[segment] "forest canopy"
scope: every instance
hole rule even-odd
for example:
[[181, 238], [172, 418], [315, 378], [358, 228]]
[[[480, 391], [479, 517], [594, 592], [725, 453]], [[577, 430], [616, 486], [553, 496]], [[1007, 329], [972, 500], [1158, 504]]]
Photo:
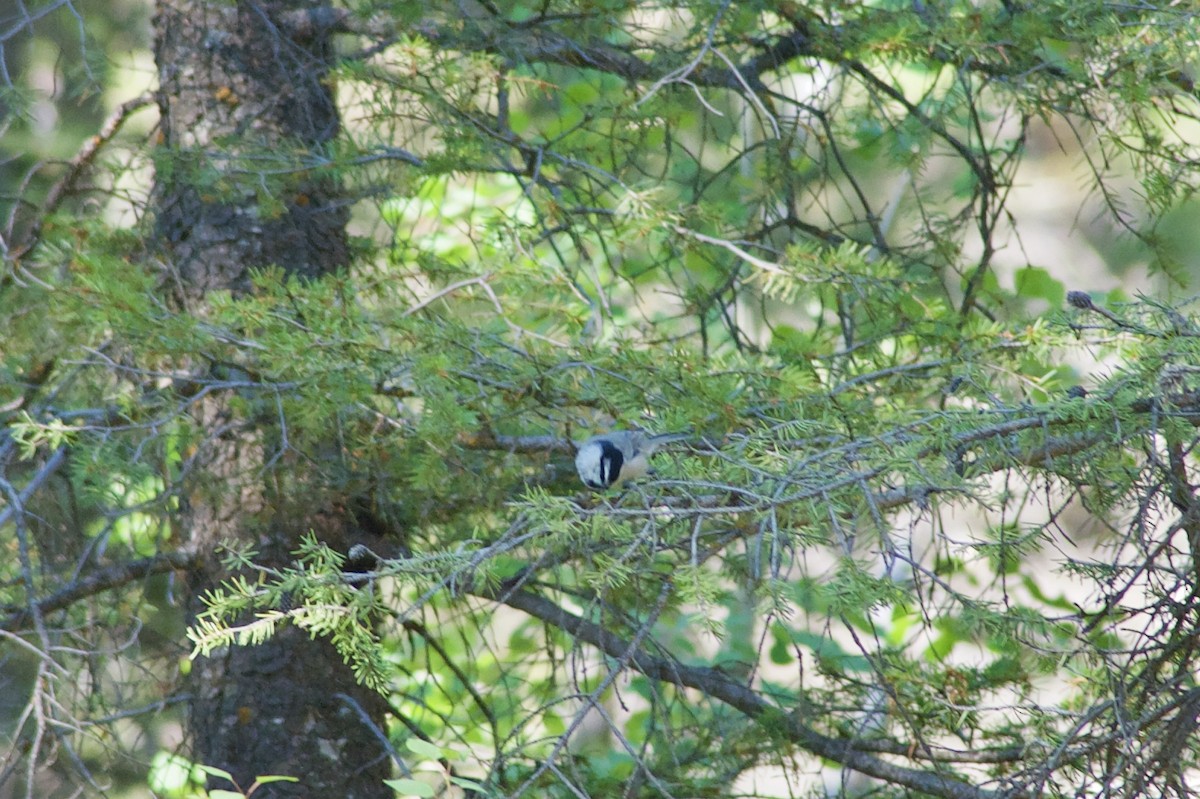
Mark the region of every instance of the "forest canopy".
[[[1086, 2], [541, 2], [353, 3], [23, 0], [0, 16], [0, 321], [0, 796], [77, 796], [630, 797], [876, 795], [988, 799], [1042, 796], [1191, 796], [1197, 765], [1200, 502], [1196, 498], [1200, 323], [1197, 319], [1200, 19], [1187, 4]], [[582, 485], [573, 458], [585, 438], [618, 429], [677, 434], [644, 478], [598, 492]]]

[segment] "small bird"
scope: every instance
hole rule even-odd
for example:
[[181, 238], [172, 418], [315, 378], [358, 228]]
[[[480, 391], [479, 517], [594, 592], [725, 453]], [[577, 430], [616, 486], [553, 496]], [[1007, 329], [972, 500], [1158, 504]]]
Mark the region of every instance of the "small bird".
[[662, 445], [689, 438], [691, 434], [681, 433], [650, 435], [640, 431], [615, 431], [591, 437], [579, 447], [575, 460], [576, 469], [583, 483], [594, 490], [602, 490], [645, 475], [649, 469], [649, 459]]

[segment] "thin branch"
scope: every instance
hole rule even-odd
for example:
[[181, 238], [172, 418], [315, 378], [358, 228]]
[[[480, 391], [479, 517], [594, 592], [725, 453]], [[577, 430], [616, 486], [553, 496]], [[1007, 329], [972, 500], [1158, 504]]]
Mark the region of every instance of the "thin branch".
[[[708, 244], [714, 245], [725, 249], [746, 263], [756, 268], [771, 274], [789, 274], [788, 270], [779, 264], [760, 258], [750, 253], [734, 242], [700, 233], [683, 226], [671, 224], [667, 226], [675, 232], [686, 237]], [[791, 278], [798, 280], [804, 280], [804, 276], [792, 273]]]
[[17, 495], [19, 502], [12, 503], [0, 511], [0, 526], [5, 525], [16, 513], [23, 512], [24, 503], [66, 462], [67, 447], [59, 447], [38, 470]]
[[63, 201], [77, 190], [79, 180], [83, 173], [95, 160], [101, 149], [113, 139], [130, 116], [137, 111], [153, 103], [153, 95], [146, 93], [123, 103], [105, 120], [98, 133], [87, 139], [82, 147], [68, 163], [66, 173], [52, 185], [38, 213], [34, 225], [19, 238], [13, 241], [8, 258], [15, 262], [28, 253], [38, 243], [45, 218], [59, 208]]
[[789, 739], [813, 754], [876, 778], [944, 799], [999, 799], [1003, 793], [974, 786], [951, 776], [899, 766], [867, 753], [858, 741], [833, 738], [821, 734], [802, 722], [795, 714], [770, 704], [750, 688], [738, 682], [719, 669], [685, 665], [645, 653], [623, 638], [599, 625], [571, 613], [548, 599], [523, 589], [507, 590], [503, 587], [493, 592], [480, 590], [479, 595], [522, 611], [598, 649], [617, 661], [625, 661], [638, 672], [650, 678], [697, 690], [729, 705], [746, 715], [786, 734]]
[[50, 595], [30, 602], [26, 607], [12, 612], [0, 622], [0, 629], [15, 630], [23, 626], [35, 613], [41, 615], [66, 608], [82, 599], [94, 596], [113, 588], [119, 587], [155, 574], [194, 569], [202, 562], [202, 557], [196, 553], [184, 551], [175, 551], [136, 561], [112, 565], [94, 572]]

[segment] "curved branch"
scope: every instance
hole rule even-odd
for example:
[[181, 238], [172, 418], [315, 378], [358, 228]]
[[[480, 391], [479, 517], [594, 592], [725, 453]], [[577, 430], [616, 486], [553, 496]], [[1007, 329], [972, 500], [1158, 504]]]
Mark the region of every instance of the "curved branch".
[[0, 623], [0, 629], [14, 631], [33, 617], [35, 609], [39, 615], [66, 608], [77, 601], [132, 582], [154, 574], [193, 569], [202, 561], [198, 552], [176, 551], [132, 562], [117, 564], [94, 572], [50, 595], [31, 602], [24, 608], [10, 612]]
[[598, 649], [611, 658], [622, 660], [647, 677], [700, 691], [785, 734], [787, 738], [813, 754], [838, 763], [872, 777], [945, 799], [998, 799], [1002, 794], [997, 791], [979, 788], [950, 775], [899, 766], [870, 754], [856, 741], [834, 738], [820, 734], [793, 715], [769, 703], [755, 692], [718, 669], [684, 665], [631, 648], [630, 642], [595, 623], [569, 612], [548, 599], [520, 588], [506, 590], [503, 586], [494, 592], [478, 591], [479, 595], [522, 611]]

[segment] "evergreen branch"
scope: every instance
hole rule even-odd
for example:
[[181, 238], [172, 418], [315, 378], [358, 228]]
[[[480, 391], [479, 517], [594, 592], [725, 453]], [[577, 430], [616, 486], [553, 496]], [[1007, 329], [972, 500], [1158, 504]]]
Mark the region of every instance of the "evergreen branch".
[[36, 613], [40, 615], [66, 608], [80, 600], [97, 595], [113, 588], [117, 588], [152, 575], [175, 571], [184, 571], [196, 568], [202, 561], [201, 556], [194, 552], [176, 551], [141, 560], [113, 565], [87, 575], [55, 593], [29, 603], [25, 608], [13, 611], [0, 623], [0, 629], [12, 631], [21, 627]]
[[240, 646], [251, 646], [261, 644], [272, 637], [280, 622], [290, 615], [280, 611], [271, 611], [258, 614], [256, 619], [245, 624], [229, 626], [210, 619], [198, 619], [187, 629], [187, 636], [194, 644], [191, 657], [210, 654], [215, 649], [236, 644]]
[[811, 753], [873, 777], [944, 799], [998, 799], [1003, 793], [977, 787], [951, 776], [895, 765], [866, 752], [863, 742], [824, 736], [800, 721], [796, 716], [769, 703], [758, 694], [719, 669], [681, 664], [631, 647], [631, 643], [600, 625], [573, 614], [548, 599], [520, 588], [501, 590], [478, 594], [522, 611], [598, 649], [613, 659], [625, 660], [638, 672], [648, 677], [686, 688], [692, 688], [721, 701], [771, 729], [782, 731], [789, 739]]
[[[797, 58], [814, 58], [861, 68], [861, 64], [846, 61], [841, 43], [849, 39], [850, 25], [834, 25], [815, 18], [791, 18], [792, 29], [750, 44], [749, 53], [739, 64], [727, 61], [724, 66], [701, 65], [695, 60], [683, 69], [662, 59], [645, 59], [632, 50], [596, 39], [580, 40], [551, 28], [554, 20], [544, 17], [516, 23], [498, 18], [495, 13], [470, 14], [470, 26], [464, 31], [460, 20], [425, 19], [414, 24], [411, 29], [441, 48], [504, 55], [518, 54], [522, 62], [536, 62], [602, 71], [632, 83], [661, 83], [685, 81], [696, 86], [763, 93], [768, 90], [761, 77], [782, 68]], [[374, 53], [395, 41], [392, 27], [374, 19], [360, 21], [342, 9], [320, 7], [286, 13], [280, 24], [295, 38], [305, 38], [326, 30], [370, 37], [383, 43], [359, 57]], [[1064, 81], [1071, 77], [1067, 71], [1049, 62], [1015, 63], [1006, 57], [996, 62], [966, 57], [937, 45], [930, 50], [930, 61], [952, 65], [968, 72], [1001, 79], [1023, 78], [1036, 71]], [[855, 27], [870, 26], [872, 19], [856, 22]]]
[[488, 430], [482, 430], [472, 433], [463, 433], [456, 440], [467, 449], [533, 453], [573, 452], [575, 447], [571, 441], [551, 435], [517, 436], [495, 434]]
[[[920, 450], [916, 457], [922, 459], [953, 453], [960, 460], [966, 449], [1037, 429], [1052, 430], [1070, 425], [1071, 419], [1050, 418], [1031, 409], [1029, 414], [955, 433], [948, 441], [930, 445]], [[1023, 449], [1006, 451], [1003, 457], [977, 461], [971, 465], [974, 474], [999, 470], [1014, 465], [1046, 467], [1052, 464], [1054, 458], [1079, 454], [1103, 442], [1105, 432], [1074, 432], [1058, 436], [1048, 435], [1039, 443], [1025, 445]], [[468, 449], [534, 453], [574, 452], [574, 446], [570, 440], [551, 435], [515, 436], [497, 435], [485, 430], [460, 435], [457, 442]], [[1133, 400], [1126, 408], [1133, 414], [1179, 419], [1195, 427], [1200, 425], [1200, 391], [1187, 391], [1164, 398], [1146, 397]], [[880, 493], [877, 498], [883, 508], [891, 508], [922, 498], [930, 492], [911, 487], [906, 491], [891, 490]], [[682, 498], [680, 504], [697, 504], [704, 507], [727, 504], [729, 500], [714, 495], [696, 502], [696, 498]], [[877, 476], [887, 467], [880, 467], [847, 475], [846, 480], [857, 482]], [[750, 509], [744, 505], [740, 508], [721, 507], [721, 510]], [[822, 490], [838, 487], [825, 485]], [[780, 442], [781, 446], [788, 446], [788, 442]]]

